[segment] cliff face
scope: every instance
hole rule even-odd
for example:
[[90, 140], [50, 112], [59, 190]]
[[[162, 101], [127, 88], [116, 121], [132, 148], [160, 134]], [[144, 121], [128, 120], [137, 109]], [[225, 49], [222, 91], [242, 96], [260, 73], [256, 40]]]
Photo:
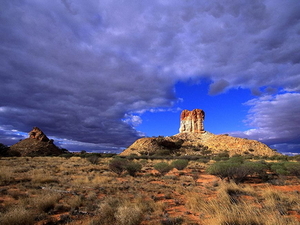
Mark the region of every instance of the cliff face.
[[64, 153], [66, 152], [62, 150], [55, 145], [54, 146], [53, 140], [50, 140], [39, 128], [35, 127], [29, 132], [29, 138], [27, 138], [11, 146], [10, 145], [10, 150], [9, 150], [11, 154], [19, 156], [40, 156], [59, 155]]
[[199, 133], [203, 133], [204, 131], [204, 127], [203, 123], [205, 116], [205, 114], [203, 110], [199, 109], [195, 109], [191, 111], [185, 110], [183, 110], [180, 117], [180, 125], [179, 132], [181, 133], [188, 132]]

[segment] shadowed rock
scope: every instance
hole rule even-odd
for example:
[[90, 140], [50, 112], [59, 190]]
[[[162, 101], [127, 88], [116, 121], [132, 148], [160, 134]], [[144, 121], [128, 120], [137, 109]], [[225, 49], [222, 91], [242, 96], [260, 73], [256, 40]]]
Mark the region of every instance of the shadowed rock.
[[44, 156], [59, 155], [67, 152], [65, 151], [67, 150], [63, 150], [57, 147], [53, 142], [53, 140], [48, 138], [38, 127], [34, 127], [29, 133], [29, 138], [27, 138], [11, 146], [10, 147], [9, 151], [10, 155], [21, 156]]

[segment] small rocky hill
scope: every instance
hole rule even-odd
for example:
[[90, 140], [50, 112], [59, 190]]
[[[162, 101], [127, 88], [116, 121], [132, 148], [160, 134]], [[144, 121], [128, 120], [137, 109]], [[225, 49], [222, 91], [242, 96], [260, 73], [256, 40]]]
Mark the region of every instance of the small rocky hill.
[[236, 154], [243, 155], [266, 156], [272, 156], [280, 154], [270, 148], [266, 145], [258, 141], [254, 140], [250, 140], [242, 138], [233, 137], [226, 135], [216, 135], [209, 132], [202, 133], [180, 133], [176, 135], [168, 137], [164, 137], [142, 138], [137, 140], [129, 147], [119, 155], [129, 155], [133, 154], [140, 155], [204, 155], [217, 154], [221, 153], [226, 152], [231, 156]]
[[203, 122], [205, 114], [203, 110], [196, 109], [192, 111], [184, 110], [182, 111], [180, 125], [180, 133], [169, 137], [162, 137], [142, 138], [137, 140], [129, 147], [123, 151], [120, 155], [129, 155], [133, 154], [140, 155], [208, 155], [226, 152], [231, 156], [236, 154], [243, 155], [264, 156], [268, 156], [281, 155], [266, 145], [258, 141], [234, 137], [227, 135], [216, 135], [204, 130]]
[[39, 128], [35, 127], [34, 127], [32, 131], [29, 132], [29, 138], [27, 138], [11, 146], [10, 147], [8, 151], [9, 151], [9, 155], [24, 156], [46, 156], [59, 155], [65, 153], [66, 153], [66, 151], [59, 148], [53, 143], [53, 140], [50, 140]]

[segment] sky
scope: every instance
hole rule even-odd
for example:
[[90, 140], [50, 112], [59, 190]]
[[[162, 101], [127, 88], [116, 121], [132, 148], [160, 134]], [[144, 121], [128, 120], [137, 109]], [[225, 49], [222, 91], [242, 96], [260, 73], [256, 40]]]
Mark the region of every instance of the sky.
[[29, 0], [1, 0], [0, 8], [0, 143], [11, 145], [27, 137], [32, 127], [37, 126], [59, 146], [72, 151], [102, 151], [119, 152], [142, 136], [168, 136], [178, 133], [180, 112], [184, 109], [202, 108], [206, 113], [205, 130], [217, 134], [227, 133], [234, 136], [258, 140], [283, 153], [293, 152], [300, 154], [300, 0], [226, 0], [222, 1], [214, 0], [138, 0], [91, 0], [87, 1], [73, 0], [55, 0], [51, 1]]

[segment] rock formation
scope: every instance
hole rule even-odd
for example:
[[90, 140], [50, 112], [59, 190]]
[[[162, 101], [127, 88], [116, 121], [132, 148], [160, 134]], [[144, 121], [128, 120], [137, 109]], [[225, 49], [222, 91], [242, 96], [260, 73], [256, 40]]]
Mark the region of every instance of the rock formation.
[[29, 138], [27, 138], [11, 146], [9, 150], [10, 154], [10, 155], [21, 156], [42, 156], [59, 155], [67, 152], [66, 151], [59, 148], [55, 145], [54, 144], [52, 139], [50, 140], [39, 128], [35, 127], [29, 132]]
[[192, 111], [183, 110], [180, 119], [180, 133], [169, 137], [161, 137], [143, 138], [139, 139], [119, 155], [129, 155], [133, 154], [140, 155], [208, 155], [206, 154], [214, 155], [226, 152], [231, 156], [237, 154], [242, 155], [265, 156], [281, 155], [266, 145], [256, 140], [250, 140], [243, 138], [232, 137], [228, 135], [216, 135], [204, 130], [203, 123], [205, 115], [203, 110], [196, 109]]
[[183, 110], [180, 117], [180, 125], [179, 132], [181, 133], [188, 132], [199, 133], [203, 133], [204, 131], [203, 120], [204, 122], [205, 115], [204, 111], [200, 109], [195, 109], [191, 111], [187, 110]]
[[45, 142], [49, 141], [48, 137], [37, 127], [33, 127], [33, 130], [29, 132], [29, 138], [36, 139], [40, 141], [44, 141]]

